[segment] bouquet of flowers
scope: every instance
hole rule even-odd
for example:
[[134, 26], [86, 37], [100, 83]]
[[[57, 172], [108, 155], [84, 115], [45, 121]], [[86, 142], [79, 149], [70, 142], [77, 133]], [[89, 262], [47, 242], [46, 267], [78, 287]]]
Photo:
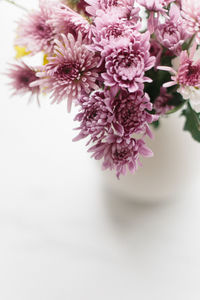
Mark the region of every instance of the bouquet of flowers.
[[[198, 48], [200, 43], [200, 2], [196, 0], [71, 0], [64, 1], [57, 0], [39, 0], [39, 7], [37, 11], [27, 11], [23, 19], [18, 22], [16, 33], [15, 47], [17, 51], [17, 62], [11, 65], [8, 72], [14, 92], [20, 94], [28, 93], [39, 102], [39, 93], [49, 94], [53, 104], [67, 101], [67, 108], [69, 113], [72, 105], [78, 107], [78, 112], [74, 120], [78, 122], [76, 130], [78, 131], [74, 141], [86, 138], [88, 150], [96, 160], [103, 159], [103, 169], [116, 169], [117, 178], [128, 171], [135, 172], [140, 162], [140, 156], [150, 157], [154, 154], [146, 145], [146, 136], [152, 138], [151, 126], [158, 127], [162, 116], [171, 114], [179, 110], [186, 119], [184, 129], [189, 131], [194, 139], [200, 143], [200, 52]], [[40, 65], [32, 66], [24, 62], [24, 56], [32, 56], [42, 52], [43, 58]], [[16, 4], [12, 1], [6, 1]]]

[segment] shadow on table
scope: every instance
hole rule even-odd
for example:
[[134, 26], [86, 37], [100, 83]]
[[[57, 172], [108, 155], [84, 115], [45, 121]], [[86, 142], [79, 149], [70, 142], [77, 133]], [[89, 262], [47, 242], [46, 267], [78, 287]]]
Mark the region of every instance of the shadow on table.
[[126, 198], [113, 192], [108, 189], [104, 189], [103, 192], [104, 204], [104, 208], [111, 225], [115, 228], [115, 230], [124, 234], [126, 233], [142, 235], [145, 239], [145, 235], [149, 235], [162, 234], [162, 232], [166, 231], [167, 227], [171, 227], [174, 222], [176, 222], [179, 215], [180, 201], [176, 199], [172, 200], [163, 200], [155, 202], [143, 202], [142, 199], [135, 199], [138, 201], [133, 201], [133, 199]]

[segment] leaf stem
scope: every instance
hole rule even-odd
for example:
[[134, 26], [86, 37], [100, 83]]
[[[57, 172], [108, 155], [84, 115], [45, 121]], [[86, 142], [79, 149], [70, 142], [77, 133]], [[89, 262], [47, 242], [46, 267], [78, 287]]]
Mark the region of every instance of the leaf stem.
[[29, 10], [27, 9], [14, 1], [10, 0], [3, 0], [7, 2], [8, 2], [8, 3], [13, 5], [27, 12]]

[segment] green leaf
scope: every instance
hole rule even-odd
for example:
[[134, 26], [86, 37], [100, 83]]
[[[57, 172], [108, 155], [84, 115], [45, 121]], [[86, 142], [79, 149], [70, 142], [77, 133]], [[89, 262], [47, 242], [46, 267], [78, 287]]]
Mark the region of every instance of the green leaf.
[[160, 126], [160, 120], [156, 120], [158, 121], [154, 121], [151, 125], [154, 129], [158, 129]]
[[183, 110], [182, 115], [186, 117], [186, 121], [184, 126], [184, 130], [190, 132], [190, 133], [194, 139], [198, 142], [200, 142], [200, 113], [197, 113], [194, 111], [188, 101], [188, 104], [187, 109]]

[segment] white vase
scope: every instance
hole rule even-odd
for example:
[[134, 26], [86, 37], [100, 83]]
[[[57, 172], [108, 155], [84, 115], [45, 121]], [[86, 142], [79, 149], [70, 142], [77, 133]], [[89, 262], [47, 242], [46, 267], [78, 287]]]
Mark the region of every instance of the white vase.
[[153, 129], [154, 136], [154, 140], [147, 140], [148, 146], [154, 151], [154, 158], [146, 158], [142, 159], [143, 167], [140, 167], [135, 174], [129, 174], [126, 176], [121, 176], [119, 181], [116, 177], [114, 172], [104, 172], [104, 186], [110, 191], [122, 198], [125, 198], [136, 202], [139, 201], [160, 201], [173, 199], [186, 192], [190, 185], [194, 183], [194, 179], [198, 182], [200, 178], [200, 144], [195, 141], [188, 132], [183, 131], [184, 121], [184, 117], [179, 117], [180, 113], [177, 113], [161, 120], [161, 127], [158, 129]]

